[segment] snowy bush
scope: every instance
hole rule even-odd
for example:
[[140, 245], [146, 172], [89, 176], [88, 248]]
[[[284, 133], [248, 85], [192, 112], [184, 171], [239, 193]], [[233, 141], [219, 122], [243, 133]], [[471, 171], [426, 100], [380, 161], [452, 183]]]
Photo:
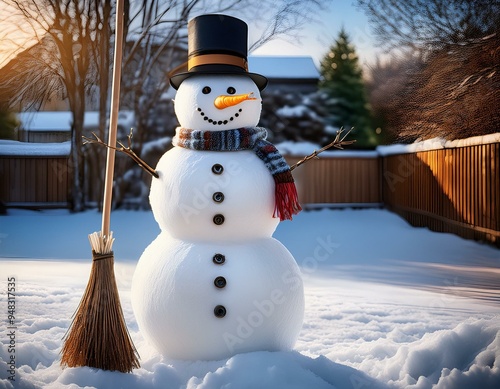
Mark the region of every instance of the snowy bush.
[[275, 143], [286, 141], [307, 141], [323, 145], [331, 141], [331, 129], [327, 128], [325, 121], [326, 113], [324, 109], [325, 103], [325, 95], [319, 92], [304, 94], [299, 91], [292, 93], [283, 94], [278, 91], [269, 94], [263, 93], [263, 108], [261, 118], [259, 125], [266, 127], [269, 131], [269, 140]]

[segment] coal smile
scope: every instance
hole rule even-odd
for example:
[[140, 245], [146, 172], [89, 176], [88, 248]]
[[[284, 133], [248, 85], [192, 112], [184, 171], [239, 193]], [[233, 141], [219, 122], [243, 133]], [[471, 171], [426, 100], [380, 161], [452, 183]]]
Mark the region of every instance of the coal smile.
[[241, 107], [233, 116], [226, 120], [214, 120], [208, 117], [202, 109], [198, 107], [197, 109], [198, 111], [205, 121], [208, 121], [208, 123], [212, 123], [214, 125], [224, 125], [232, 121], [239, 116], [242, 111]]

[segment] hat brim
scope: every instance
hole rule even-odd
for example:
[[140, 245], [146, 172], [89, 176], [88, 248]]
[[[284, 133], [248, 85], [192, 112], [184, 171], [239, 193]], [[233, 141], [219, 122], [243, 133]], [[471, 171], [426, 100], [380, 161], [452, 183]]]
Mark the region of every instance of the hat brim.
[[186, 79], [194, 76], [201, 75], [226, 75], [238, 75], [250, 77], [261, 91], [266, 87], [268, 83], [268, 79], [264, 76], [259, 74], [254, 73], [250, 73], [243, 71], [236, 71], [214, 70], [210, 70], [200, 70], [181, 73], [174, 75], [170, 77], [170, 83], [173, 88], [177, 90], [182, 82]]

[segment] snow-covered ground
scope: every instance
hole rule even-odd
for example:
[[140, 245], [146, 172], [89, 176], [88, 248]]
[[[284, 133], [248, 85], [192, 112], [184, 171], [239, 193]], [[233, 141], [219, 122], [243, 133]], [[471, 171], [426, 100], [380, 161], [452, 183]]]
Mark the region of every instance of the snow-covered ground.
[[[115, 237], [115, 269], [125, 316], [133, 339], [141, 357], [141, 367], [130, 374], [103, 371], [87, 368], [60, 368], [59, 355], [63, 337], [80, 300], [90, 272], [91, 257], [87, 234], [100, 229], [100, 214], [94, 211], [77, 214], [56, 210], [39, 212], [12, 210], [0, 220], [0, 388], [259, 388], [500, 388], [500, 251], [492, 247], [463, 239], [450, 234], [440, 234], [412, 227], [396, 215], [383, 210], [327, 210], [303, 211], [291, 222], [281, 222], [274, 236], [285, 244], [294, 255], [302, 270], [305, 283], [306, 305], [304, 325], [294, 352], [260, 352], [237, 355], [227, 360], [207, 362], [165, 360], [146, 344], [138, 330], [130, 305], [130, 286], [136, 260], [159, 231], [150, 212], [117, 211], [112, 214], [111, 224]], [[8, 329], [7, 288], [10, 277], [15, 277], [16, 296], [15, 315], [15, 373], [9, 372], [11, 353], [9, 349], [13, 329]]]

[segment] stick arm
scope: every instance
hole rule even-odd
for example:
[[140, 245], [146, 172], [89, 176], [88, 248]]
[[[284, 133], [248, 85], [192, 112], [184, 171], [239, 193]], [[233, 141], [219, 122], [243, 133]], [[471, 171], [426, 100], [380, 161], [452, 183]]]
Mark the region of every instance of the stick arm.
[[343, 146], [347, 146], [356, 142], [355, 140], [345, 140], [345, 139], [353, 129], [352, 127], [346, 134], [342, 136], [343, 128], [340, 128], [337, 132], [334, 140], [330, 143], [318, 150], [312, 151], [314, 152], [305, 157], [290, 167], [290, 170], [293, 171], [297, 167], [313, 159], [317, 159], [319, 154], [328, 149], [334, 147], [339, 149], [343, 149]]
[[143, 169], [154, 177], [159, 178], [158, 173], [133, 151], [131, 147], [132, 143], [132, 129], [128, 137], [128, 147], [124, 146], [122, 142], [118, 141], [115, 143], [118, 143], [120, 147], [113, 146], [104, 142], [92, 131], [93, 138], [89, 138], [85, 136], [81, 136], [84, 140], [83, 144], [98, 144], [100, 145], [116, 151], [121, 152], [127, 155]]

